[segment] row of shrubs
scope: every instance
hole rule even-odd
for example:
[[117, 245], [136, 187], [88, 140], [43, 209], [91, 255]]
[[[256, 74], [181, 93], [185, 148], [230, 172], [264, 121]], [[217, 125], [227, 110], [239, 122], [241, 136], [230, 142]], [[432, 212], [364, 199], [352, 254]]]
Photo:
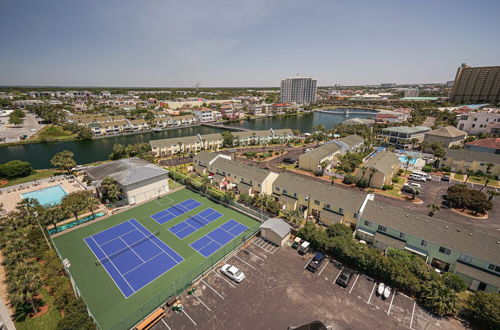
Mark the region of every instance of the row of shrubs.
[[476, 325], [496, 330], [500, 325], [500, 293], [482, 293], [473, 294], [469, 300], [462, 302], [457, 294], [467, 289], [463, 279], [452, 273], [447, 272], [442, 275], [437, 274], [422, 258], [410, 253], [390, 248], [386, 256], [376, 249], [364, 244], [361, 244], [352, 238], [352, 231], [346, 226], [339, 224], [329, 226], [326, 230], [309, 222], [297, 232], [300, 237], [310, 242], [313, 249], [325, 252], [344, 264], [364, 273], [418, 299], [419, 304], [431, 312], [439, 316], [454, 316], [461, 310], [463, 315]]

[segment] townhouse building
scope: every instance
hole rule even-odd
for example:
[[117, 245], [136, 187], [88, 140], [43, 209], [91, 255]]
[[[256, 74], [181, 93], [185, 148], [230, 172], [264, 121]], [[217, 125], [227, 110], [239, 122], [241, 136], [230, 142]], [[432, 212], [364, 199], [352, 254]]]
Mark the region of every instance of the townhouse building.
[[208, 167], [218, 158], [224, 158], [230, 160], [231, 160], [231, 156], [212, 152], [204, 151], [200, 151], [193, 159], [193, 163], [194, 163], [193, 167], [194, 171], [200, 175], [203, 175], [208, 174]]
[[171, 117], [171, 119], [174, 127], [175, 126], [190, 125], [196, 123], [197, 121], [196, 117], [193, 115], [178, 115], [180, 116], [175, 116]]
[[226, 190], [232, 190], [252, 196], [260, 193], [271, 194], [272, 192], [272, 185], [278, 176], [278, 173], [257, 167], [240, 163], [233, 160], [221, 157], [217, 157], [214, 161], [207, 165], [207, 169], [211, 177], [213, 182], [217, 185], [219, 189]]
[[467, 133], [456, 128], [452, 126], [446, 126], [427, 132], [424, 137], [424, 141], [429, 143], [429, 145], [433, 143], [441, 143], [445, 148], [449, 148], [455, 145], [462, 145], [467, 135]]
[[354, 175], [356, 181], [363, 179], [367, 182], [368, 186], [382, 189], [384, 185], [392, 185], [392, 179], [399, 169], [400, 161], [398, 156], [392, 152], [388, 151], [383, 151], [377, 153], [366, 161], [365, 162], [362, 167], [359, 167], [355, 170]]
[[223, 143], [222, 134], [216, 133], [214, 134], [198, 135], [166, 139], [152, 140], [149, 142], [155, 157], [161, 157], [170, 156], [181, 152], [194, 153], [204, 150], [213, 150], [215, 151], [222, 147]]
[[433, 267], [442, 271], [449, 271], [462, 277], [470, 289], [492, 292], [500, 292], [500, 239], [495, 236], [473, 229], [404, 209], [369, 200], [363, 209], [358, 221], [355, 236], [373, 245], [381, 251], [385, 251], [389, 248], [399, 249], [416, 255], [420, 257]]
[[257, 144], [264, 145], [272, 143], [283, 143], [288, 142], [294, 139], [294, 135], [291, 129], [272, 129], [267, 130], [258, 130], [238, 132], [233, 133], [234, 139], [234, 145], [238, 145], [242, 146], [247, 145], [255, 145]]
[[465, 149], [473, 151], [490, 153], [495, 154], [500, 154], [500, 138], [485, 138], [487, 139], [482, 139], [470, 142], [465, 144]]
[[317, 219], [319, 223], [326, 225], [341, 223], [345, 224], [355, 229], [361, 208], [368, 199], [373, 198], [373, 195], [367, 195], [341, 188], [332, 185], [320, 184], [309, 178], [291, 174], [285, 172], [280, 174], [273, 184], [273, 188], [272, 193], [283, 206], [283, 209], [292, 210], [299, 210], [306, 218], [311, 217]]
[[[460, 172], [464, 173], [468, 169], [476, 172], [479, 170], [485, 173], [489, 173], [496, 177], [500, 177], [500, 154], [487, 153], [478, 151], [455, 149], [447, 149], [446, 154], [442, 162], [442, 166], [450, 167], [452, 172]], [[494, 165], [488, 170], [488, 165], [490, 164]]]

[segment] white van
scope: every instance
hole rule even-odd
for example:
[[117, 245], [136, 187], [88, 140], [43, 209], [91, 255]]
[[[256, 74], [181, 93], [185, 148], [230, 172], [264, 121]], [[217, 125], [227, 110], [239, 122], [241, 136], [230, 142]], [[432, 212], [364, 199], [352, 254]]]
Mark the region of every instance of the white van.
[[410, 180], [418, 181], [422, 182], [426, 182], [427, 181], [427, 177], [426, 176], [422, 176], [417, 174], [413, 174], [413, 172], [409, 177]]
[[416, 175], [426, 178], [426, 180], [430, 181], [431, 179], [431, 178], [430, 174], [422, 171], [414, 170], [416, 171], [412, 171], [411, 175]]

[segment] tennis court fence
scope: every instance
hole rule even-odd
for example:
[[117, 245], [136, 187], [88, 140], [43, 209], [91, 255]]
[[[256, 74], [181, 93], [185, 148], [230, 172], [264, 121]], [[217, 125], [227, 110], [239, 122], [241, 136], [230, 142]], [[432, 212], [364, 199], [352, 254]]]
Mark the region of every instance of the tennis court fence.
[[[179, 277], [169, 285], [161, 289], [157, 293], [144, 303], [137, 307], [134, 312], [130, 313], [113, 325], [103, 327], [94, 316], [94, 314], [87, 303], [88, 313], [95, 321], [99, 329], [122, 330], [126, 330], [130, 329], [141, 321], [158, 308], [165, 305], [172, 297], [177, 296], [193, 285], [199, 278], [219, 264], [223, 259], [233, 251], [241, 246], [259, 231], [260, 224], [256, 224], [243, 233], [241, 238], [232, 241], [204, 260], [202, 263], [195, 266], [188, 272]], [[112, 319], [119, 315], [123, 314], [123, 307], [116, 305], [104, 315], [99, 316], [102, 319]], [[71, 272], [66, 270], [77, 296], [83, 298], [77, 285], [71, 276]], [[58, 255], [62, 260], [62, 256], [58, 250], [56, 245], [52, 242], [56, 249]]]

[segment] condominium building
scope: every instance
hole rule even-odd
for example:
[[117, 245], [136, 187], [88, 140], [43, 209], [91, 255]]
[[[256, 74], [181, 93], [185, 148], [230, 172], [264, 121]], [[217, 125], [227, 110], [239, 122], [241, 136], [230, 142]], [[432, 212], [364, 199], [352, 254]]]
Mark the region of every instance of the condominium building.
[[455, 79], [452, 91], [450, 95], [450, 100], [454, 102], [464, 103], [465, 102], [500, 102], [500, 66], [476, 67], [471, 67], [463, 63], [457, 70]]
[[172, 155], [183, 152], [190, 153], [194, 153], [203, 150], [217, 150], [223, 146], [223, 139], [221, 133], [214, 133], [212, 134], [198, 135], [190, 136], [173, 138], [156, 140], [152, 140], [149, 142], [155, 157], [163, 157]]
[[281, 81], [280, 99], [282, 103], [289, 102], [293, 102], [301, 104], [307, 104], [311, 103], [315, 101], [316, 93], [316, 88], [317, 80], [309, 77], [289, 77]]
[[425, 133], [431, 130], [429, 127], [419, 126], [415, 127], [401, 126], [394, 127], [384, 128], [381, 135], [386, 144], [398, 148], [407, 148], [413, 143], [412, 140], [415, 139], [419, 142], [423, 141]]
[[405, 209], [392, 206], [379, 202], [369, 200], [363, 209], [358, 221], [355, 235], [384, 252], [389, 248], [400, 249], [419, 256], [429, 264], [439, 270], [452, 272], [462, 277], [470, 289], [492, 292], [498, 292], [500, 288], [500, 242], [498, 237], [476, 230]]
[[404, 97], [418, 97], [419, 95], [419, 89], [417, 88], [411, 88], [407, 90], [406, 90], [404, 94]]

